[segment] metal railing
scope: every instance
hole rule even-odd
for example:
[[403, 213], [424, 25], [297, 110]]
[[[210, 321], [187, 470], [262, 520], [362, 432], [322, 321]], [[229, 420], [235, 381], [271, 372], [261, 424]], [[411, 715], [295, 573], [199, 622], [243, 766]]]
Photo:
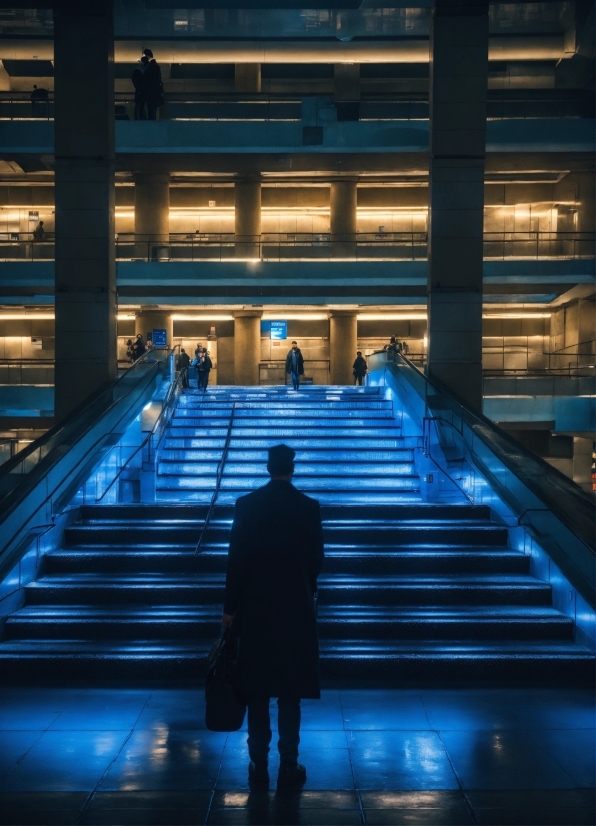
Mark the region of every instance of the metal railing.
[[[232, 233], [209, 233], [197, 231], [193, 233], [172, 233], [161, 241], [143, 234], [119, 233], [115, 239], [116, 260], [128, 260], [162, 262], [191, 261], [256, 260], [427, 260], [427, 232], [388, 232], [360, 233], [350, 236], [339, 237], [326, 233], [264, 233], [259, 236], [236, 236]], [[589, 259], [594, 257], [596, 233], [591, 232], [485, 232], [484, 237], [484, 258], [489, 260], [522, 259]], [[47, 234], [44, 240], [35, 240], [32, 233], [18, 232], [0, 232], [0, 260], [55, 260], [55, 245], [53, 235]]]
[[[335, 101], [332, 95], [300, 93], [269, 92], [241, 94], [237, 92], [187, 92], [167, 91], [164, 105], [159, 108], [158, 119], [163, 120], [225, 121], [301, 121], [303, 114], [303, 101], [317, 98], [321, 101], [330, 121], [398, 121], [429, 120], [429, 102], [425, 96], [402, 97], [398, 94], [368, 92], [364, 81], [360, 101], [347, 102]], [[490, 90], [487, 103], [487, 120], [551, 119], [594, 118], [594, 97], [579, 90], [539, 90], [534, 95], [522, 90], [519, 94], [511, 90]], [[0, 120], [54, 120], [54, 92], [47, 90], [47, 97], [31, 98], [31, 92], [0, 92]], [[133, 120], [135, 116], [135, 97], [131, 82], [130, 92], [115, 92], [114, 115], [116, 120]]]
[[203, 525], [201, 529], [195, 550], [195, 557], [200, 551], [203, 540], [211, 519], [216, 502], [220, 489], [223, 472], [227, 458], [232, 435], [234, 420], [234, 416], [236, 404], [234, 402], [231, 408], [230, 415], [225, 442], [221, 458], [217, 466], [215, 484], [211, 499]]

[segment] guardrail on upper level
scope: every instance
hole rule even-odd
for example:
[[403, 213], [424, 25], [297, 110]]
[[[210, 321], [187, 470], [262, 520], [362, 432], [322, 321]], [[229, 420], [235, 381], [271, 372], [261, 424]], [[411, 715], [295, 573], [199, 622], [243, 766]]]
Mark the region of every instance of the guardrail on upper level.
[[[450, 475], [456, 475], [466, 495], [475, 503], [483, 503], [495, 497], [506, 505], [517, 521], [538, 543], [592, 608], [596, 603], [596, 522], [593, 498], [556, 469], [524, 448], [487, 418], [470, 410], [437, 382], [430, 380], [405, 357], [395, 355], [395, 361], [388, 361], [386, 352], [368, 356], [369, 382], [388, 386], [402, 407], [404, 431], [412, 423], [414, 433], [425, 433], [425, 453]], [[492, 493], [487, 497], [487, 485]]]
[[[193, 233], [173, 233], [161, 240], [140, 234], [119, 233], [115, 239], [117, 260], [156, 261], [163, 262], [244, 259], [256, 259], [273, 261], [288, 260], [425, 260], [427, 256], [427, 232], [391, 232], [359, 233], [349, 236], [339, 237], [326, 233], [264, 233], [258, 236], [236, 236], [232, 233], [209, 233], [197, 231]], [[529, 259], [590, 259], [595, 257], [595, 232], [484, 232], [484, 260]], [[0, 260], [53, 260], [55, 255], [54, 237], [48, 233], [43, 240], [35, 239], [33, 233], [17, 232], [0, 232]]]
[[86, 400], [62, 421], [0, 467], [0, 582], [8, 574], [37, 533], [51, 526], [56, 516], [70, 501], [85, 480], [120, 437], [154, 392], [157, 379], [163, 376], [174, 377], [173, 352], [152, 350], [106, 388], [100, 390]]
[[[399, 95], [362, 93], [360, 101], [336, 102], [330, 94], [307, 95], [265, 92], [248, 94], [168, 91], [165, 96], [166, 103], [159, 108], [159, 120], [258, 121], [301, 121], [307, 111], [311, 113], [314, 101], [320, 117], [328, 121], [396, 121], [429, 120], [429, 101], [423, 95], [404, 98]], [[548, 119], [594, 118], [594, 96], [582, 90], [554, 90], [535, 90], [533, 95], [524, 90], [488, 90], [487, 115], [489, 120], [550, 118]], [[34, 98], [30, 92], [14, 92], [0, 93], [0, 120], [54, 120], [54, 94], [48, 90], [39, 90]], [[118, 120], [145, 119], [147, 114], [136, 103], [131, 83], [131, 92], [115, 92], [114, 117]]]

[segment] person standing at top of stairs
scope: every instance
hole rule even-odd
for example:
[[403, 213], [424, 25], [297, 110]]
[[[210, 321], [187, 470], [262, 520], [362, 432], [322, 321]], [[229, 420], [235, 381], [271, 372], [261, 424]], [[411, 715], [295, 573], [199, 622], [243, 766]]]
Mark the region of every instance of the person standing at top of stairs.
[[298, 390], [300, 385], [300, 376], [304, 374], [304, 360], [296, 341], [292, 341], [290, 350], [287, 355], [286, 362], [286, 373], [290, 374], [294, 390]]
[[182, 387], [185, 389], [189, 387], [188, 378], [188, 371], [190, 364], [190, 359], [188, 355], [182, 348], [178, 357], [176, 367], [180, 375]]
[[319, 654], [314, 598], [324, 555], [322, 524], [319, 502], [298, 491], [291, 482], [294, 471], [295, 451], [283, 444], [269, 449], [267, 469], [271, 477], [268, 484], [237, 500], [235, 509], [229, 548], [222, 624], [238, 631], [240, 638], [239, 670], [241, 682], [248, 704], [249, 782], [256, 785], [268, 786], [268, 756], [271, 737], [269, 710], [270, 697], [277, 697], [280, 763], [278, 788], [300, 786], [306, 780], [306, 770], [298, 761], [300, 718], [300, 699], [320, 699]]

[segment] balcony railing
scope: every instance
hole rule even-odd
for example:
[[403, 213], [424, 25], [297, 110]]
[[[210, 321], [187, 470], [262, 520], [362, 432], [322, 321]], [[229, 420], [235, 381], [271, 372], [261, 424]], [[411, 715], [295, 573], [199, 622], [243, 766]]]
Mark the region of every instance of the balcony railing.
[[[264, 233], [259, 236], [236, 236], [232, 233], [172, 233], [161, 241], [146, 235], [119, 233], [115, 240], [117, 260], [174, 262], [179, 261], [267, 260], [271, 261], [298, 260], [425, 260], [427, 256], [427, 234], [423, 232], [394, 232], [360, 233], [348, 236], [332, 236], [328, 233]], [[595, 256], [595, 232], [485, 232], [484, 237], [484, 258], [488, 260], [521, 259], [589, 259]], [[43, 241], [34, 239], [33, 234], [25, 232], [0, 232], [0, 260], [28, 260], [32, 261], [55, 260], [54, 235], [47, 233]]]
[[[360, 101], [348, 102], [334, 101], [331, 95], [309, 95], [274, 93], [254, 94], [189, 92], [175, 92], [167, 91], [165, 104], [159, 108], [158, 119], [165, 120], [227, 121], [301, 121], [303, 116], [303, 102], [317, 96], [322, 103], [319, 107], [320, 123], [338, 121], [394, 121], [429, 120], [429, 102], [422, 96], [402, 99], [398, 96], [368, 94], [364, 92]], [[488, 120], [594, 118], [594, 96], [580, 90], [538, 90], [533, 93], [526, 90], [515, 91], [489, 90], [487, 110]], [[48, 92], [48, 97], [32, 99], [29, 92], [0, 93], [0, 120], [54, 120], [54, 92]], [[133, 120], [135, 116], [134, 90], [115, 93], [115, 119], [120, 120]]]

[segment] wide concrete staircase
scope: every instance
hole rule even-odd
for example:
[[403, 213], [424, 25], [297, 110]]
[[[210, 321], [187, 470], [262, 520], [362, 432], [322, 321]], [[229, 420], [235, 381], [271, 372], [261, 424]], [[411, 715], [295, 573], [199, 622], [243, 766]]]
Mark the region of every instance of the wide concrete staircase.
[[79, 522], [67, 529], [63, 547], [45, 556], [43, 575], [26, 587], [26, 605], [7, 619], [0, 648], [0, 668], [12, 676], [129, 678], [200, 677], [204, 672], [206, 655], [219, 630], [228, 539], [235, 498], [266, 482], [266, 447], [283, 441], [297, 450], [296, 486], [321, 501], [327, 553], [318, 601], [323, 677], [340, 679], [505, 680], [529, 679], [591, 680], [594, 654], [573, 641], [573, 621], [552, 607], [551, 586], [529, 575], [529, 558], [508, 546], [506, 527], [492, 522], [488, 508], [471, 506], [455, 486], [446, 486], [440, 503], [423, 504], [416, 469], [419, 438], [403, 439], [390, 405], [377, 388], [328, 388], [288, 391], [283, 388], [216, 388], [205, 395], [188, 390], [180, 399], [156, 463], [156, 503], [81, 507]]

